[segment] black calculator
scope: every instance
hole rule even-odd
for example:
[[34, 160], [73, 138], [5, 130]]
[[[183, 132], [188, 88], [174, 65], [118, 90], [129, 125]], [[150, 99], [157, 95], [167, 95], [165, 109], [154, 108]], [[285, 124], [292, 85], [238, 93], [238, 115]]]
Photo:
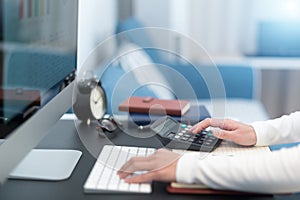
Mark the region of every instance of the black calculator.
[[180, 123], [169, 116], [164, 117], [160, 118], [153, 123], [150, 127], [152, 131], [154, 131], [163, 144], [167, 147], [178, 149], [186, 149], [206, 152], [210, 152], [214, 150], [220, 144], [222, 140], [217, 138], [213, 135], [211, 131], [206, 130], [202, 130], [199, 134], [193, 134], [188, 131], [193, 126]]

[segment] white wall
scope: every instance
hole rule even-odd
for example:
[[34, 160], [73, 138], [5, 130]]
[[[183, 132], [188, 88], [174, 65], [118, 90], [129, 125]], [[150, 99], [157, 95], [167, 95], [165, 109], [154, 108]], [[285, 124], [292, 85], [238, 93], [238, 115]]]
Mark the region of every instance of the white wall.
[[[134, 15], [142, 21], [147, 26], [163, 27], [178, 31], [191, 37], [204, 46], [207, 51], [213, 55], [237, 55], [254, 53], [256, 49], [256, 26], [258, 21], [275, 19], [286, 20], [300, 20], [300, 0], [249, 0], [247, 1], [241, 0], [156, 0], [134, 0]], [[196, 59], [198, 55], [190, 55]], [[183, 49], [188, 47], [180, 47]]]
[[[185, 35], [189, 35], [190, 31], [190, 23], [188, 23], [190, 18], [190, 14], [189, 10], [191, 1], [183, 0], [150, 0], [133, 0], [133, 15], [137, 18], [146, 26], [151, 27], [155, 27], [169, 29], [174, 31]], [[152, 39], [157, 43], [161, 44], [169, 49], [179, 53], [184, 51], [185, 55], [189, 52], [189, 48], [180, 40], [180, 37], [174, 37], [170, 36], [167, 41], [166, 38], [162, 38], [157, 35], [152, 35]]]
[[[199, 1], [193, 0], [190, 9], [192, 15], [190, 19], [191, 27], [191, 34], [193, 38], [201, 44], [209, 53], [214, 55], [227, 54], [239, 54], [242, 52], [241, 45], [242, 39], [241, 39], [243, 27], [243, 18], [246, 18], [247, 14], [244, 8], [248, 1], [222, 0], [203, 0]], [[193, 58], [197, 58], [197, 55], [192, 55]]]
[[172, 0], [134, 0], [133, 3], [134, 11], [134, 15], [143, 22], [145, 26], [152, 26], [159, 27], [170, 28], [170, 20], [171, 22], [170, 15], [170, 5], [172, 4]]
[[114, 33], [117, 21], [118, 14], [117, 13], [117, 0], [79, 0], [79, 14], [78, 37], [78, 69], [80, 67], [94, 48], [102, 41]]
[[[249, 8], [247, 1], [225, 0], [174, 0], [150, 0], [134, 0], [134, 15], [147, 26], [161, 27], [170, 29], [181, 33], [190, 37], [201, 44], [209, 53], [216, 54], [235, 54], [240, 53], [242, 44], [244, 38], [241, 39], [241, 35], [240, 30], [244, 30], [243, 23], [241, 22], [243, 15], [246, 19], [245, 11], [244, 9]], [[198, 55], [194, 55], [192, 50], [182, 42], [180, 42], [180, 49], [185, 52], [189, 51], [190, 57], [196, 59], [200, 57]], [[174, 40], [169, 42], [170, 48], [178, 48], [178, 41]]]
[[[237, 56], [247, 54], [254, 54], [256, 51], [256, 31], [257, 23], [261, 21], [272, 20], [296, 20], [300, 21], [300, 0], [202, 0], [134, 0], [134, 15], [139, 19], [147, 26], [163, 27], [184, 33], [204, 46], [204, 47], [212, 57], [225, 56]], [[262, 89], [263, 93], [261, 97], [271, 117], [276, 117], [300, 109], [300, 96], [298, 87], [300, 78], [300, 70], [297, 69], [293, 71], [287, 70], [282, 71], [276, 70], [263, 70]], [[203, 58], [189, 45], [176, 41], [176, 38], [169, 38], [168, 44], [170, 48], [177, 52], [188, 51], [189, 59], [200, 60]], [[235, 63], [234, 59], [231, 63]]]
[[[143, 25], [147, 26], [148, 27], [152, 27], [167, 28], [167, 29], [171, 28], [171, 21], [170, 14], [171, 16], [171, 11], [170, 7], [172, 0], [133, 0], [133, 11], [134, 11], [133, 15], [141, 21]], [[151, 35], [151, 39], [157, 43], [164, 45], [162, 46], [167, 46], [171, 44], [173, 42], [169, 41], [166, 41], [165, 38], [161, 38], [156, 36], [157, 35]]]

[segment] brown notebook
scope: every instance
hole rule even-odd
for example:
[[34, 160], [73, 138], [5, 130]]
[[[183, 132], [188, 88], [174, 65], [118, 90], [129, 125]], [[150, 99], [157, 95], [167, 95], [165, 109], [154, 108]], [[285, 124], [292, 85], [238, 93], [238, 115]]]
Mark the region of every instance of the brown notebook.
[[195, 185], [172, 183], [170, 183], [166, 188], [169, 193], [180, 194], [193, 194], [212, 195], [237, 195], [256, 196], [273, 196], [270, 194], [251, 193], [245, 192], [236, 191], [226, 190], [217, 190], [206, 187], [208, 186], [202, 185]]
[[24, 103], [29, 103], [35, 106], [40, 106], [41, 97], [40, 96], [40, 91], [38, 90], [27, 90], [18, 88], [16, 89], [0, 89], [0, 102], [1, 104], [10, 105], [24, 105]]
[[183, 100], [169, 100], [159, 99], [151, 97], [138, 97], [132, 96], [127, 99], [120, 104], [118, 108], [121, 111], [125, 111], [133, 113], [157, 114], [161, 114], [163, 115], [165, 114], [170, 115], [181, 116], [185, 114], [189, 109], [190, 105], [189, 101]]

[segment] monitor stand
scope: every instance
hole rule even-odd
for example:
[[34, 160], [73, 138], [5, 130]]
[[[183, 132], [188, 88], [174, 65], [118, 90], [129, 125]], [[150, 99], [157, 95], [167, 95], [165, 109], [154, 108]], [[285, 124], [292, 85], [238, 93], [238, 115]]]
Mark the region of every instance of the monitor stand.
[[20, 179], [37, 180], [58, 181], [68, 179], [72, 173], [72, 172], [79, 160], [83, 152], [77, 150], [73, 150], [61, 149], [63, 150], [55, 149], [33, 149], [10, 174], [9, 179]]

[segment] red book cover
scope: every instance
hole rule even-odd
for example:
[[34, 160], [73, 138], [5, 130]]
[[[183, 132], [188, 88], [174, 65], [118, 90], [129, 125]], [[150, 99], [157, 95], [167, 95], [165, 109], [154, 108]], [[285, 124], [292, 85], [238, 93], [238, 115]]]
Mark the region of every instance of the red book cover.
[[179, 188], [181, 187], [172, 187], [172, 184], [169, 184], [166, 189], [169, 193], [180, 194], [193, 194], [212, 195], [232, 195], [251, 196], [271, 196], [273, 195], [269, 194], [253, 193], [236, 191], [226, 190], [218, 190], [202, 187], [204, 188], [190, 187], [192, 188], [185, 187]]
[[27, 103], [36, 106], [40, 106], [41, 100], [40, 91], [38, 90], [27, 90], [19, 88], [15, 88], [17, 89], [0, 89], [0, 103], [4, 104], [3, 103], [11, 105], [23, 105]]
[[127, 99], [120, 104], [118, 108], [121, 111], [125, 111], [133, 113], [144, 113], [157, 114], [166, 115], [164, 114], [170, 115], [181, 116], [185, 114], [189, 109], [190, 105], [189, 101], [183, 100], [171, 100], [159, 99], [151, 97], [138, 97], [132, 96]]

